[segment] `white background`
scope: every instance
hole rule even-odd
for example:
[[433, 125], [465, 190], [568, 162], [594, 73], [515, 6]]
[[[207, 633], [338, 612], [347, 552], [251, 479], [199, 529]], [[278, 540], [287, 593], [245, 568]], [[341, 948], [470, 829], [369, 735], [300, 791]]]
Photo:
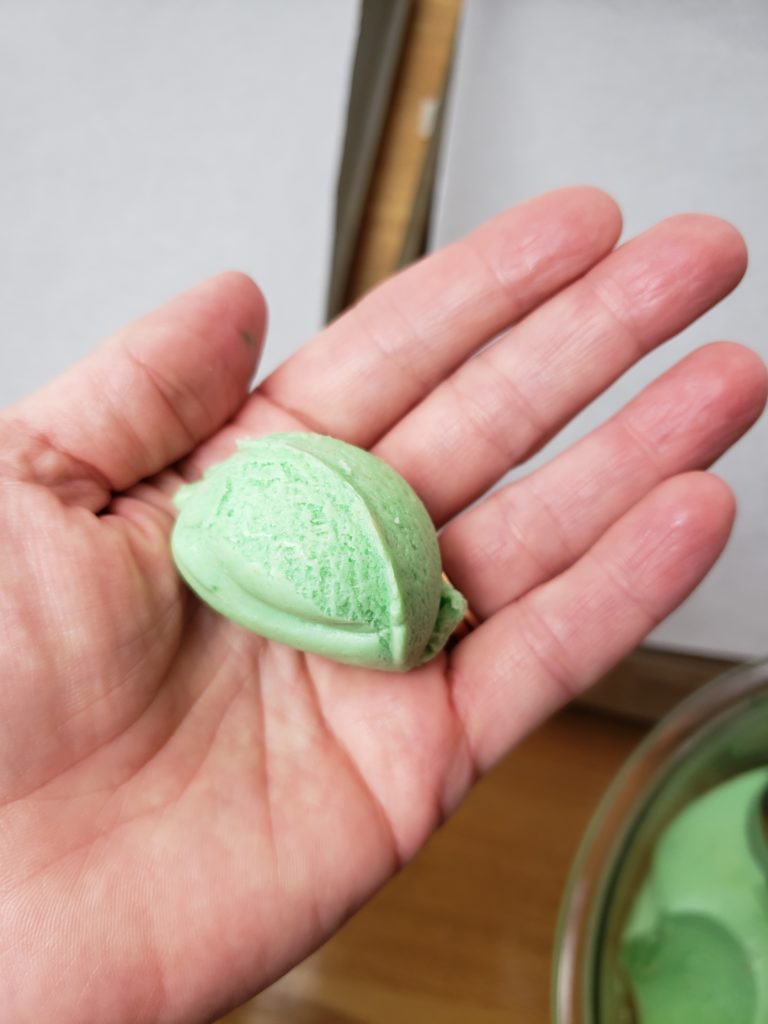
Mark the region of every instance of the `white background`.
[[270, 339], [265, 364], [271, 367], [322, 323], [331, 251], [336, 183], [359, 15], [358, 0], [131, 0], [7, 0], [0, 7], [0, 405], [15, 400], [75, 360], [109, 332], [204, 277], [230, 267], [244, 270], [260, 281], [270, 305]]

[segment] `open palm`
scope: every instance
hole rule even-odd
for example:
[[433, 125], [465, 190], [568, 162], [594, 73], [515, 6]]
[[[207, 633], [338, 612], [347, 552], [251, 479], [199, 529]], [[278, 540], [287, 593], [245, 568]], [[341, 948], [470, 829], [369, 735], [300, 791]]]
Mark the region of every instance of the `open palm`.
[[[621, 226], [615, 205], [597, 190], [575, 189], [550, 194], [503, 215], [375, 291], [247, 395], [265, 319], [262, 301], [252, 282], [236, 273], [218, 277], [126, 329], [79, 367], [0, 416], [0, 989], [8, 1021], [206, 1022], [254, 993], [320, 943], [424, 842], [481, 773], [542, 718], [608, 670], [695, 586], [722, 549], [734, 511], [727, 487], [702, 470], [758, 416], [767, 391], [762, 364], [747, 350], [726, 342], [702, 348], [663, 376], [608, 424], [552, 462], [474, 505], [475, 500], [647, 351], [682, 328], [736, 285], [746, 262], [736, 231], [712, 217], [676, 217], [612, 252]], [[236, 437], [284, 429], [318, 430], [373, 449], [411, 481], [440, 527], [445, 567], [485, 622], [450, 652], [402, 677], [341, 666], [264, 641], [203, 607], [181, 584], [168, 554], [174, 488], [232, 450]]]

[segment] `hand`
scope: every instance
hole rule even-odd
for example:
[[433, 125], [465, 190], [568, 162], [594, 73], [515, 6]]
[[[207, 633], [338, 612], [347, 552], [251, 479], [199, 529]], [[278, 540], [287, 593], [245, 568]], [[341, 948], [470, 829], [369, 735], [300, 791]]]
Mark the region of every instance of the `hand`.
[[[659, 379], [612, 420], [548, 464], [470, 508], [470, 504], [646, 352], [684, 327], [736, 285], [746, 265], [743, 243], [733, 228], [709, 216], [678, 216], [611, 252], [620, 231], [619, 212], [602, 192], [575, 188], [551, 194], [506, 213], [373, 292], [247, 395], [266, 316], [260, 294], [249, 280], [233, 273], [211, 280], [118, 334], [91, 358], [0, 417], [0, 988], [7, 1020], [130, 1023], [207, 1021], [250, 996], [312, 950], [415, 853], [481, 774], [542, 719], [601, 676], [689, 593], [716, 559], [730, 530], [734, 502], [725, 484], [702, 471], [754, 421], [766, 400], [765, 369], [749, 350], [725, 342], [700, 349]], [[441, 527], [446, 570], [486, 622], [446, 655], [403, 677], [344, 667], [266, 642], [209, 611], [181, 585], [168, 554], [175, 487], [230, 452], [238, 435], [297, 429], [326, 432], [372, 449], [404, 473]]]

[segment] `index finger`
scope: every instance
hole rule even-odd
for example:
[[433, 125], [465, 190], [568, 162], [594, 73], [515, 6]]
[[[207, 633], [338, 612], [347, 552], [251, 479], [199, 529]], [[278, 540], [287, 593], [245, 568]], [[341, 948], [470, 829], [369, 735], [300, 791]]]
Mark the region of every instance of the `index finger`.
[[612, 249], [621, 231], [621, 215], [613, 199], [596, 188], [576, 187], [549, 192], [497, 216], [457, 242], [418, 263], [372, 291], [266, 379], [257, 392], [300, 418], [307, 426], [365, 447], [370, 446], [411, 408], [481, 346], [567, 284], [582, 275]]

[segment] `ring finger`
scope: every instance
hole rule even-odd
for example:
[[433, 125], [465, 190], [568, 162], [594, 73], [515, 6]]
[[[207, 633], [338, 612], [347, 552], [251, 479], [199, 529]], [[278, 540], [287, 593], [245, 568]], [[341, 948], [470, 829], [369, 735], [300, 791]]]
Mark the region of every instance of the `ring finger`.
[[577, 561], [611, 525], [663, 480], [679, 473], [708, 466], [752, 424], [762, 410], [766, 395], [766, 371], [760, 359], [747, 348], [731, 343], [716, 343], [695, 351], [657, 380], [609, 421], [538, 470], [505, 487], [453, 521], [442, 533], [441, 542], [447, 574], [467, 597], [472, 607], [484, 618]]

